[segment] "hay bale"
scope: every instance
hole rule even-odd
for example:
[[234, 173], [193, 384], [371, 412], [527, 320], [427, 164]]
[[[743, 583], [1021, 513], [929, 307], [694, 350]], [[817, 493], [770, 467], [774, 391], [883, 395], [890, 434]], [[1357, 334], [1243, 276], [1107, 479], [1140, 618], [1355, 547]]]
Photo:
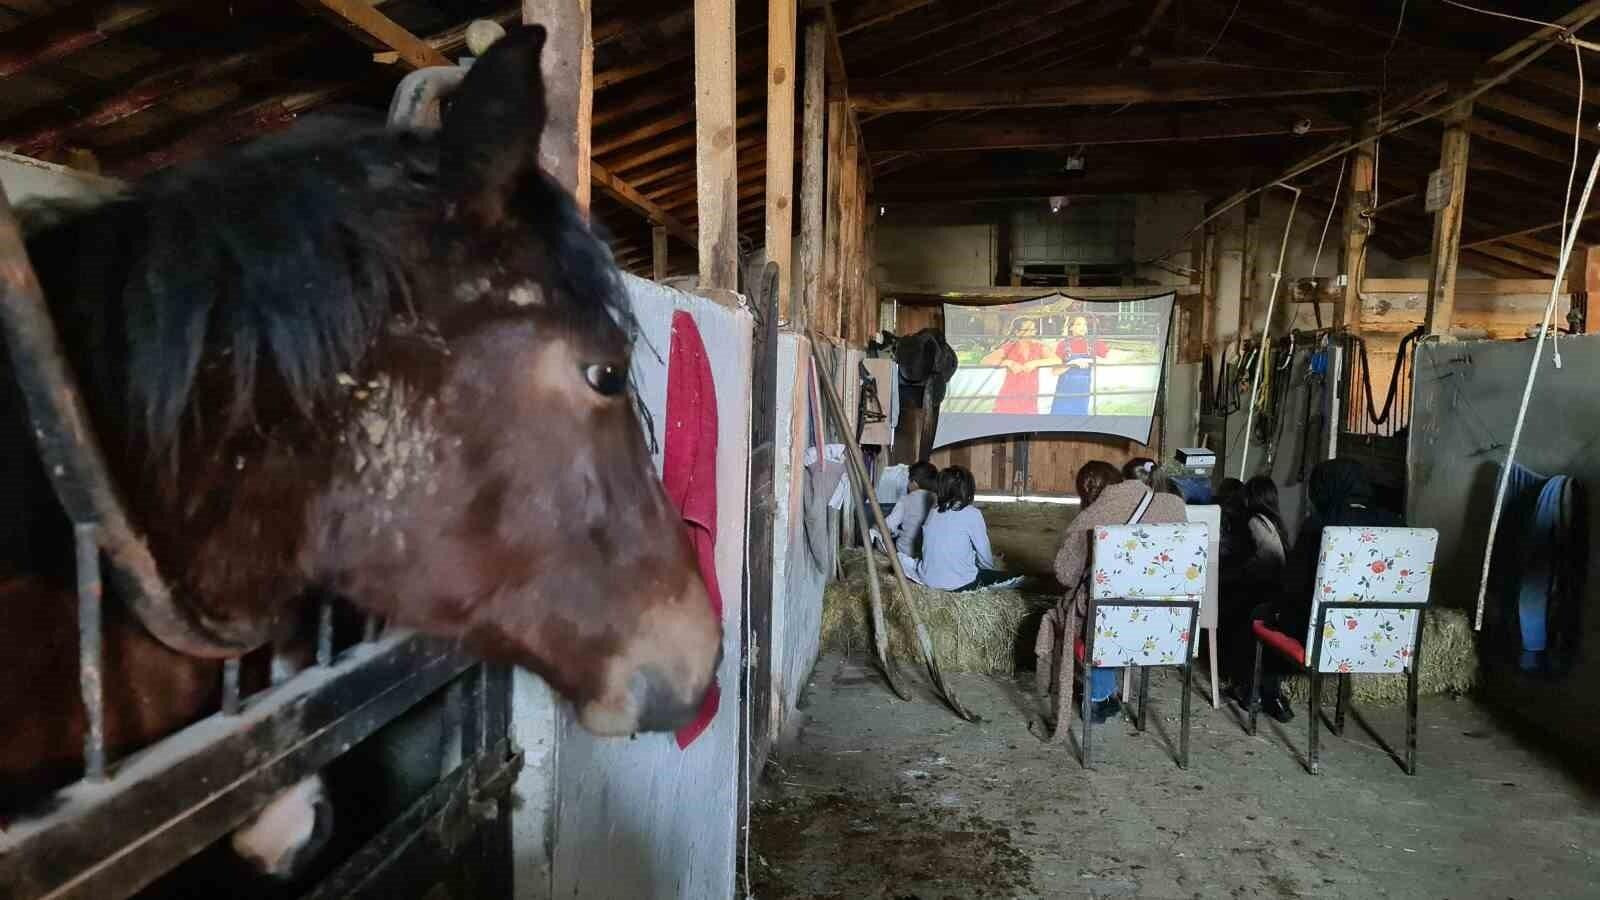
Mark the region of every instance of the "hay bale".
[[[910, 587], [932, 636], [942, 671], [1014, 675], [1017, 643], [1025, 618], [1050, 606], [1050, 598], [1026, 594], [1014, 588], [991, 588], [958, 593], [937, 590], [913, 583]], [[822, 642], [823, 649], [871, 655], [873, 640], [865, 552], [854, 548], [841, 552], [841, 578], [827, 585], [823, 597]], [[877, 562], [888, 627], [891, 658], [901, 666], [920, 664], [921, 656], [912, 621], [899, 598], [887, 560], [880, 553]]]
[[[1470, 692], [1477, 682], [1479, 664], [1469, 615], [1459, 610], [1435, 607], [1429, 609], [1425, 622], [1419, 674], [1419, 695], [1462, 695]], [[1358, 675], [1351, 678], [1351, 693], [1356, 705], [1387, 705], [1404, 703], [1406, 698], [1406, 679], [1402, 674], [1389, 675]], [[1284, 679], [1284, 691], [1293, 701], [1302, 702], [1309, 698], [1309, 682], [1303, 675]], [[1325, 704], [1331, 706], [1335, 695], [1334, 680], [1324, 680], [1323, 695]]]

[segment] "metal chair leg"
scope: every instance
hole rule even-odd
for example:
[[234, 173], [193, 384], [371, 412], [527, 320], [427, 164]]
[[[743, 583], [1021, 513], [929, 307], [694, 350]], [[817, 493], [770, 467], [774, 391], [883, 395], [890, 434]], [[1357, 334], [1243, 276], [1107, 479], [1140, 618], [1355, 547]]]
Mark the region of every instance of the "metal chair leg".
[[1320, 774], [1319, 749], [1319, 725], [1321, 706], [1321, 694], [1322, 674], [1314, 669], [1310, 673], [1309, 743], [1308, 756], [1310, 772], [1314, 775]]
[[1248, 733], [1253, 736], [1257, 733], [1257, 718], [1259, 707], [1260, 688], [1263, 668], [1263, 644], [1257, 639], [1255, 652], [1253, 673], [1248, 702]]
[[1149, 685], [1149, 677], [1150, 667], [1143, 665], [1140, 669], [1139, 688], [1139, 703], [1136, 725], [1137, 731], [1144, 732], [1146, 725], [1146, 713], [1149, 703], [1150, 694]]
[[1350, 677], [1348, 673], [1339, 673], [1337, 680], [1336, 706], [1333, 730], [1334, 735], [1342, 736], [1344, 729], [1347, 709], [1350, 703]]
[[1193, 666], [1192, 661], [1184, 666], [1183, 690], [1181, 706], [1180, 768], [1187, 769], [1189, 760], [1192, 678]]
[[1418, 667], [1414, 662], [1408, 673], [1407, 704], [1406, 769], [1408, 775], [1416, 775], [1417, 734], [1418, 730], [1418, 698], [1419, 678]]
[[1209, 646], [1211, 674], [1210, 682], [1212, 709], [1217, 709], [1220, 705], [1219, 683], [1221, 674], [1218, 649], [1217, 628], [1206, 628]]

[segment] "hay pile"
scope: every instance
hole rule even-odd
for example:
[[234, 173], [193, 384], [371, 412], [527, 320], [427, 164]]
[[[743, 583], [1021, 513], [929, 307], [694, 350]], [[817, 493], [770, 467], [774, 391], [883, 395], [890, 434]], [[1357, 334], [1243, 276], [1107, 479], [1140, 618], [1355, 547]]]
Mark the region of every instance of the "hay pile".
[[[1026, 594], [1014, 587], [951, 593], [911, 583], [911, 589], [931, 633], [942, 671], [1014, 675], [1017, 646], [1024, 620], [1048, 607], [1053, 601], [1048, 597]], [[857, 548], [841, 552], [842, 578], [828, 584], [823, 597], [822, 644], [824, 649], [871, 656], [873, 643], [865, 554]], [[901, 667], [920, 665], [921, 657], [912, 621], [900, 601], [888, 561], [880, 553], [877, 563], [888, 626], [891, 659]]]
[[[1452, 609], [1434, 607], [1429, 609], [1425, 621], [1419, 675], [1419, 694], [1424, 696], [1441, 694], [1462, 695], [1470, 692], [1477, 682], [1478, 660], [1470, 619], [1466, 613]], [[1351, 677], [1351, 693], [1356, 705], [1387, 705], [1404, 703], [1406, 698], [1406, 681], [1404, 675], [1356, 675]], [[1309, 698], [1309, 682], [1302, 676], [1284, 679], [1284, 692], [1293, 700], [1302, 702]], [[1324, 705], [1333, 706], [1337, 681], [1325, 678], [1323, 685]]]

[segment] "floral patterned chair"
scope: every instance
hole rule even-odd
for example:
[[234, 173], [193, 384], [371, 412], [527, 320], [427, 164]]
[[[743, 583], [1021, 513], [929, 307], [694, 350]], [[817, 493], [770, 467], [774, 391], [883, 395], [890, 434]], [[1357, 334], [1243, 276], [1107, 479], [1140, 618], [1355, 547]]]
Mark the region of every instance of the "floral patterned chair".
[[1143, 731], [1149, 698], [1148, 675], [1151, 666], [1176, 666], [1183, 670], [1182, 718], [1178, 765], [1188, 767], [1191, 671], [1197, 619], [1207, 580], [1207, 526], [1190, 523], [1165, 525], [1129, 525], [1100, 527], [1093, 532], [1085, 633], [1075, 643], [1076, 656], [1087, 663], [1078, 667], [1083, 686], [1083, 717], [1082, 762], [1090, 767], [1091, 705], [1089, 683], [1091, 667], [1131, 666], [1141, 668], [1136, 726]]
[[1318, 742], [1322, 675], [1332, 673], [1338, 676], [1333, 733], [1342, 734], [1349, 693], [1349, 675], [1407, 673], [1407, 732], [1405, 770], [1415, 775], [1417, 722], [1418, 660], [1438, 536], [1433, 528], [1326, 527], [1323, 532], [1308, 631], [1303, 641], [1271, 628], [1259, 620], [1252, 623], [1257, 645], [1249, 707], [1249, 733], [1255, 734], [1264, 650], [1269, 649], [1297, 665], [1307, 674], [1310, 683], [1309, 768], [1312, 774], [1320, 773]]

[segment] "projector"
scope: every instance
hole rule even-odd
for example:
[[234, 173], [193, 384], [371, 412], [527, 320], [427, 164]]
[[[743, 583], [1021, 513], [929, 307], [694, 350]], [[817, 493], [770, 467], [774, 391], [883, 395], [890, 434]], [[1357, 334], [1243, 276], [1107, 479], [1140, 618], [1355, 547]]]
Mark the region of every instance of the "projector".
[[1204, 448], [1179, 448], [1176, 452], [1176, 460], [1180, 465], [1190, 468], [1213, 468], [1216, 464], [1216, 457], [1214, 451]]

